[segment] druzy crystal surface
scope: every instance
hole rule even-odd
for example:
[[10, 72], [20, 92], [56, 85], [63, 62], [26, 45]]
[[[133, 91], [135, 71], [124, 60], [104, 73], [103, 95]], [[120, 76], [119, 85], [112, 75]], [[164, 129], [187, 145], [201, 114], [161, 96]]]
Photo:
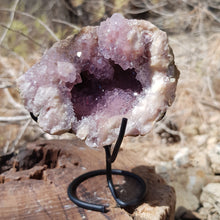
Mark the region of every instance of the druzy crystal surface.
[[73, 132], [81, 139], [85, 140], [86, 144], [92, 147], [108, 145], [114, 142], [117, 138], [119, 131], [121, 120], [124, 117], [129, 118], [125, 135], [143, 135], [150, 131], [154, 123], [174, 100], [177, 81], [179, 76], [179, 73], [174, 63], [174, 58], [171, 50], [169, 46], [166, 33], [160, 30], [148, 21], [140, 20], [131, 20], [125, 19], [121, 14], [115, 14], [105, 21], [101, 22], [100, 26], [90, 26], [82, 28], [79, 34], [56, 43], [43, 55], [42, 59], [17, 80], [26, 108], [36, 116], [38, 117], [38, 122], [41, 128], [45, 131], [52, 134], [60, 134], [66, 132]]

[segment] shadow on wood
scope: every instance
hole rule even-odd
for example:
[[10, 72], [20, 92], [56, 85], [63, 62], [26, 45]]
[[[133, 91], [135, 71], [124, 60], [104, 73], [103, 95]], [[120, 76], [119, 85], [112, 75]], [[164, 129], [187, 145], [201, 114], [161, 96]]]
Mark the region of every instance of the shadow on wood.
[[[30, 144], [16, 157], [12, 157], [1, 166], [13, 167], [9, 170], [1, 173], [0, 178], [0, 216], [4, 219], [71, 219], [121, 219], [125, 220], [130, 219], [147, 219], [151, 220], [166, 219], [174, 219], [175, 205], [175, 193], [172, 187], [168, 186], [161, 177], [156, 174], [153, 167], [148, 166], [144, 160], [136, 155], [136, 153], [125, 150], [120, 151], [118, 157], [113, 166], [115, 168], [131, 171], [139, 175], [146, 181], [147, 187], [147, 194], [142, 204], [137, 207], [132, 207], [128, 209], [122, 209], [117, 206], [108, 188], [105, 176], [98, 176], [84, 181], [78, 188], [77, 193], [80, 199], [90, 202], [102, 204], [109, 204], [109, 213], [102, 213], [90, 211], [79, 208], [68, 199], [67, 192], [67, 188], [70, 182], [76, 177], [88, 171], [99, 169], [105, 169], [105, 153], [103, 148], [93, 149], [89, 148], [82, 142], [77, 139], [72, 140], [62, 140], [40, 141]], [[114, 183], [121, 198], [127, 200], [131, 199], [139, 189], [135, 180], [118, 176], [113, 176]]]

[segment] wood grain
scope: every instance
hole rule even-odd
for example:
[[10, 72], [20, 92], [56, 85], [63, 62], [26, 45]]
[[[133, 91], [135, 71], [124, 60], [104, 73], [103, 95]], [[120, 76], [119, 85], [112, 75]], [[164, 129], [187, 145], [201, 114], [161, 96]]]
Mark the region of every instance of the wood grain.
[[[172, 187], [168, 186], [161, 177], [156, 174], [153, 167], [148, 166], [144, 160], [135, 152], [124, 150], [120, 151], [117, 159], [113, 165], [113, 168], [121, 169], [131, 171], [141, 176], [146, 182], [148, 191], [143, 203], [136, 207], [132, 207], [126, 210], [118, 207], [112, 197], [107, 185], [105, 176], [98, 176], [85, 181], [78, 188], [78, 196], [85, 201], [103, 204], [109, 204], [110, 211], [106, 213], [101, 213], [82, 209], [78, 207], [70, 201], [67, 195], [67, 188], [70, 182], [76, 177], [88, 171], [105, 168], [105, 157], [104, 148], [94, 149], [89, 148], [81, 141], [76, 139], [72, 140], [62, 140], [40, 141], [28, 145], [26, 149], [19, 155], [15, 159], [11, 158], [13, 166], [9, 171], [3, 172], [0, 176], [0, 219], [93, 219], [99, 220], [106, 219], [126, 220], [133, 219], [148, 219], [152, 220], [167, 219], [174, 219], [175, 203], [175, 193]], [[118, 191], [123, 199], [131, 199], [139, 189], [137, 183], [131, 179], [115, 175], [113, 179]], [[31, 162], [35, 157], [35, 163]]]

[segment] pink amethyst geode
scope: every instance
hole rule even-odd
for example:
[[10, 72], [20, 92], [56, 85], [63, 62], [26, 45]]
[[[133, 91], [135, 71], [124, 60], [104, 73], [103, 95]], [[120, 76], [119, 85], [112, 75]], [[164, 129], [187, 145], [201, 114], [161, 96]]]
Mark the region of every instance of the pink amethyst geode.
[[108, 145], [114, 142], [117, 138], [122, 118], [124, 117], [128, 118], [128, 122], [125, 135], [143, 135], [150, 131], [154, 123], [174, 100], [177, 81], [179, 76], [179, 72], [174, 63], [174, 57], [171, 48], [169, 47], [166, 33], [160, 30], [155, 26], [149, 22], [144, 20], [131, 20], [125, 19], [121, 14], [115, 14], [100, 24], [100, 26], [90, 26], [82, 28], [79, 34], [56, 43], [45, 53], [40, 62], [36, 64], [18, 79], [18, 84], [27, 109], [35, 115], [38, 119], [38, 123], [43, 130], [51, 134], [60, 134], [66, 132], [71, 132], [75, 133], [77, 137], [84, 140], [87, 145], [92, 147]]

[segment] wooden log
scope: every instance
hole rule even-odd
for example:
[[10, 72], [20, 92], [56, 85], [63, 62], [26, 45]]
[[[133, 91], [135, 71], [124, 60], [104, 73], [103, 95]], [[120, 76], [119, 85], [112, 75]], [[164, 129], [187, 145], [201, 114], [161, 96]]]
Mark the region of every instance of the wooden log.
[[[103, 148], [93, 149], [88, 147], [81, 141], [75, 139], [73, 140], [62, 140], [40, 141], [29, 144], [26, 149], [20, 152], [16, 159], [12, 158], [7, 163], [14, 165], [10, 170], [3, 172], [0, 176], [0, 219], [64, 219], [112, 219], [121, 220], [134, 219], [141, 220], [145, 219], [154, 220], [164, 219], [168, 220], [174, 219], [175, 205], [175, 193], [173, 188], [167, 185], [163, 179], [155, 173], [154, 168], [147, 165], [145, 161], [136, 152], [125, 150], [120, 150], [118, 157], [114, 163], [112, 168], [127, 170], [135, 173], [139, 175], [146, 181], [147, 187], [147, 193], [141, 205], [127, 209], [118, 208], [108, 188], [105, 176], [98, 176], [84, 181], [78, 188], [77, 195], [82, 199], [88, 202], [103, 204], [109, 204], [109, 212], [105, 213], [101, 213], [80, 208], [71, 202], [67, 195], [67, 187], [74, 178], [88, 171], [99, 169], [105, 169], [105, 153]], [[131, 199], [139, 189], [136, 182], [131, 179], [118, 176], [114, 176], [113, 180], [120, 195], [124, 199]]]

